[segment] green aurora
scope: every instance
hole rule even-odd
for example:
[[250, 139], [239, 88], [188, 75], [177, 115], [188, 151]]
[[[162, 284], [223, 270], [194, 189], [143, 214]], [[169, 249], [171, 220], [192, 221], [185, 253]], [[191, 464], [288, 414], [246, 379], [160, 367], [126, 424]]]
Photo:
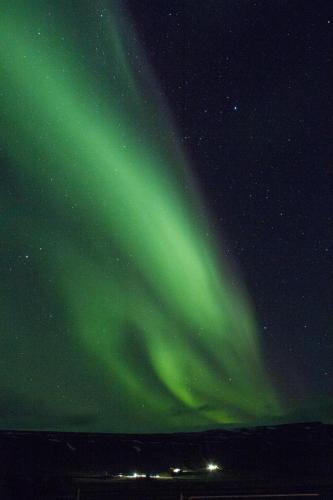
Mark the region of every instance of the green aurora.
[[177, 134], [152, 71], [144, 57], [130, 19], [115, 2], [97, 9], [86, 2], [20, 1], [2, 2], [0, 20], [0, 52], [2, 87], [2, 153], [6, 161], [1, 173], [1, 366], [1, 428], [129, 432], [188, 431], [240, 423], [252, 424], [282, 415], [282, 407], [266, 373], [254, 316], [245, 292], [221, 254], [220, 245], [211, 228], [208, 215], [195, 184], [185, 154], [177, 140]]

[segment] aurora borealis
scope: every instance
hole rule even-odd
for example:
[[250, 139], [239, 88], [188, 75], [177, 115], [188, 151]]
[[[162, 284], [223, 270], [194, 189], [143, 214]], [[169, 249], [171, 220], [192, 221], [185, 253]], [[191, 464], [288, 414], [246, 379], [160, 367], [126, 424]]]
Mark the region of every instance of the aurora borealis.
[[90, 2], [14, 1], [1, 6], [0, 51], [2, 74], [2, 144], [6, 162], [1, 174], [1, 211], [5, 216], [1, 225], [1, 340], [2, 428], [74, 430], [122, 432], [186, 431], [239, 423], [251, 423], [281, 416], [284, 408], [267, 371], [254, 311], [239, 276], [223, 256], [219, 235], [215, 234], [204, 202], [157, 81], [149, 65], [127, 12], [114, 2], [92, 6]]

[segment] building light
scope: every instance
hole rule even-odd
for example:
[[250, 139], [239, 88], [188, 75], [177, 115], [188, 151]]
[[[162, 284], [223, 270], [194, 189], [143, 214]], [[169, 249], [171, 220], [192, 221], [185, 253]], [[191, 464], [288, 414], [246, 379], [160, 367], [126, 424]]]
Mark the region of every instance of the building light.
[[147, 477], [146, 474], [134, 472], [135, 473], [133, 473], [129, 475], [124, 477], [133, 478], [145, 478]]
[[207, 470], [211, 471], [215, 471], [219, 469], [219, 466], [215, 464], [213, 464], [211, 463], [207, 465]]

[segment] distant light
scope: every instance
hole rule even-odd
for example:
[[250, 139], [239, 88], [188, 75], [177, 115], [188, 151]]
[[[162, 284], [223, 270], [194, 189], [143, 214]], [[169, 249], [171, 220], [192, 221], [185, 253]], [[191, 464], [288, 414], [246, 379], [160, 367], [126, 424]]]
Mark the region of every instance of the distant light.
[[133, 478], [145, 478], [146, 476], [146, 474], [144, 474], [135, 472], [127, 476], [124, 477]]
[[218, 470], [219, 468], [219, 466], [215, 464], [208, 464], [207, 466], [207, 470], [212, 471]]
[[155, 479], [155, 478], [159, 478], [162, 477], [158, 474], [154, 475], [150, 475], [149, 477]]
[[177, 473], [181, 472], [181, 469], [179, 468], [173, 468], [172, 471], [177, 474]]

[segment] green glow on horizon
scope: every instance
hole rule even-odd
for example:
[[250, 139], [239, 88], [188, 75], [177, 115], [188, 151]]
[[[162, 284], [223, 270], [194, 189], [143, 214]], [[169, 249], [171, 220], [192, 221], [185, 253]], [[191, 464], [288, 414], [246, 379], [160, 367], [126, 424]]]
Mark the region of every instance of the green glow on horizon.
[[22, 2], [15, 1], [1, 7], [0, 28], [0, 58], [4, 93], [3, 98], [4, 142], [16, 188], [22, 197], [1, 190], [1, 210], [7, 217], [0, 237], [8, 243], [2, 257], [6, 263], [16, 251], [20, 263], [3, 282], [6, 286], [2, 292], [1, 348], [6, 360], [0, 369], [5, 392], [18, 414], [3, 421], [2, 427], [48, 428], [119, 432], [142, 432], [194, 430], [226, 423], [252, 423], [281, 413], [280, 405], [265, 372], [254, 316], [243, 288], [232, 286], [232, 272], [222, 259], [184, 154], [176, 139], [176, 134], [149, 67], [136, 46], [129, 49], [127, 40], [132, 28], [116, 7], [105, 9], [98, 44], [103, 45], [102, 62], [88, 43], [98, 27], [87, 5], [74, 2], [87, 34], [80, 46], [71, 30], [69, 7], [62, 1], [56, 9], [47, 1]]

